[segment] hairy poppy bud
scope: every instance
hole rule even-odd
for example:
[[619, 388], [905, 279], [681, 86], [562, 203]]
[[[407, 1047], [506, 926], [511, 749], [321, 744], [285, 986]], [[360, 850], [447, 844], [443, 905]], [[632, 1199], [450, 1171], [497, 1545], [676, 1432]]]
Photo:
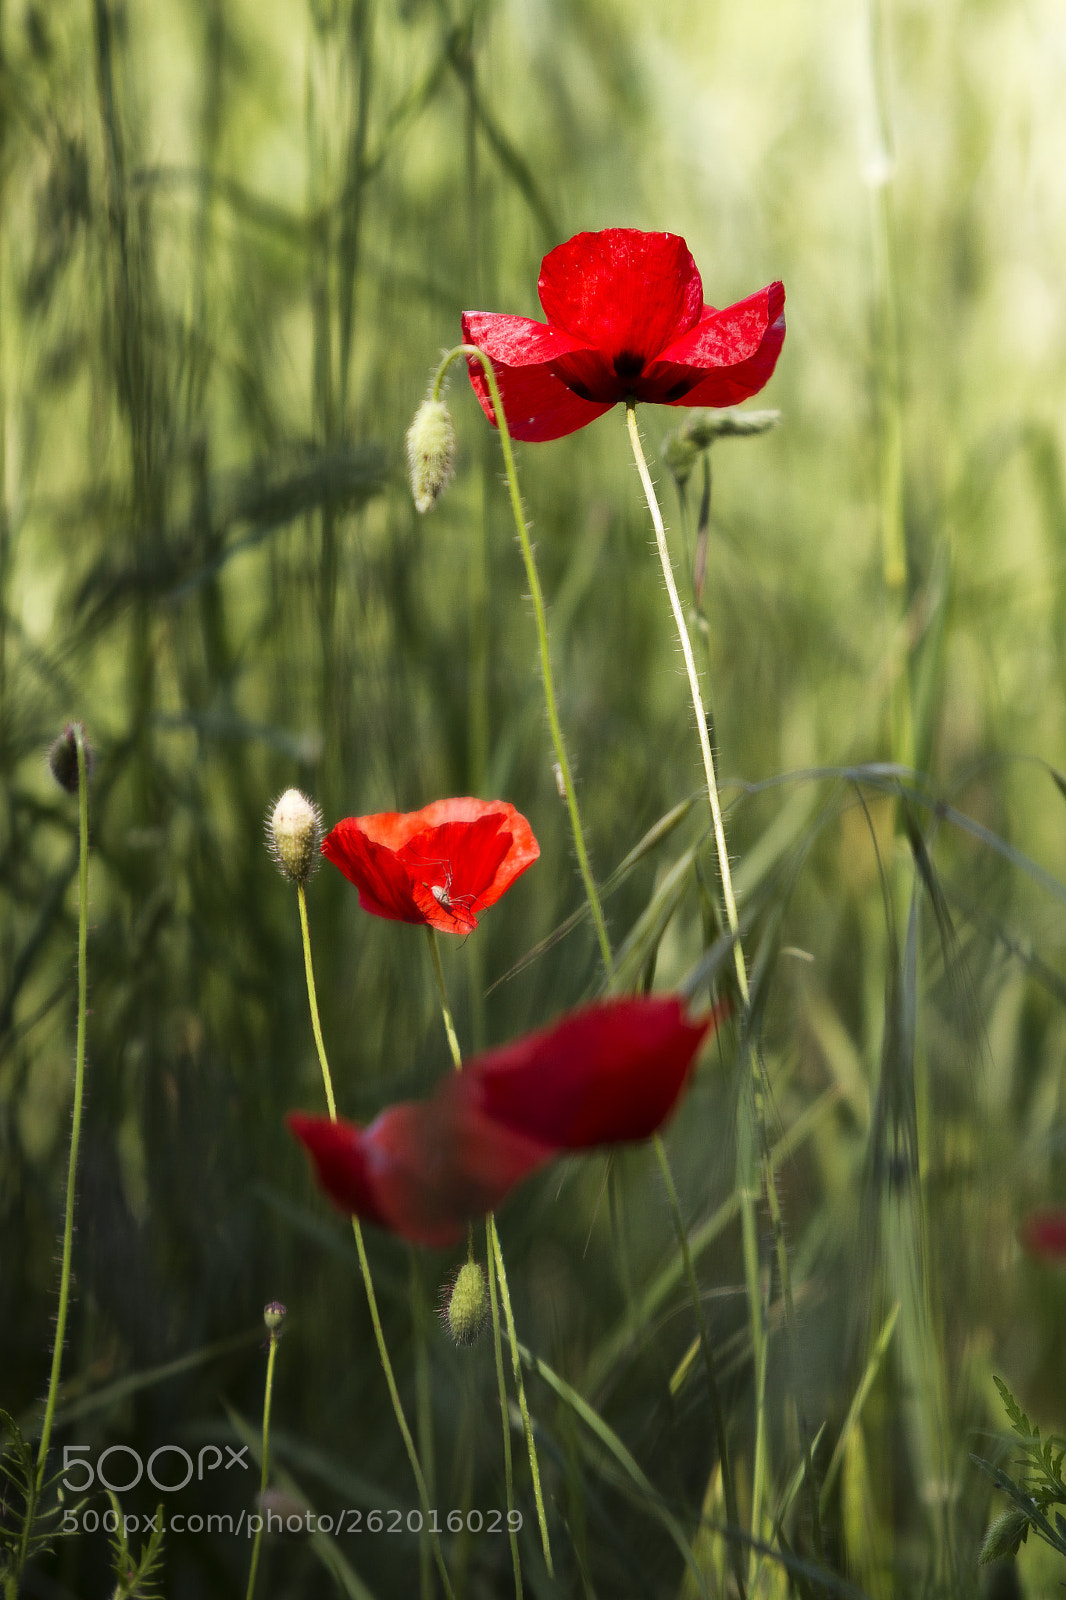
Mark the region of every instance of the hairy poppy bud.
[[455, 1344], [460, 1347], [469, 1346], [477, 1340], [486, 1326], [490, 1313], [489, 1295], [484, 1271], [480, 1264], [468, 1259], [459, 1270], [450, 1288], [446, 1288], [441, 1309], [443, 1321]]
[[272, 1336], [277, 1336], [287, 1313], [287, 1309], [284, 1304], [279, 1301], [272, 1301], [264, 1307], [263, 1317], [266, 1328]]
[[70, 794], [78, 794], [79, 782], [76, 734], [80, 731], [84, 752], [85, 769], [87, 781], [91, 776], [95, 761], [95, 754], [87, 738], [83, 724], [79, 722], [70, 722], [63, 732], [53, 743], [49, 752], [49, 768], [57, 783]]
[[422, 514], [430, 510], [443, 491], [452, 476], [455, 450], [455, 432], [447, 405], [441, 400], [426, 399], [420, 406], [406, 434], [406, 446], [410, 484], [416, 509]]
[[661, 458], [670, 470], [679, 486], [684, 486], [701, 453], [719, 439], [757, 436], [779, 426], [782, 414], [778, 410], [743, 411], [734, 409], [718, 410], [700, 408], [692, 411], [679, 426], [664, 439], [660, 448]]
[[298, 790], [290, 788], [281, 796], [272, 809], [267, 826], [267, 844], [281, 873], [296, 884], [305, 884], [317, 867], [323, 832], [323, 821], [319, 809]]

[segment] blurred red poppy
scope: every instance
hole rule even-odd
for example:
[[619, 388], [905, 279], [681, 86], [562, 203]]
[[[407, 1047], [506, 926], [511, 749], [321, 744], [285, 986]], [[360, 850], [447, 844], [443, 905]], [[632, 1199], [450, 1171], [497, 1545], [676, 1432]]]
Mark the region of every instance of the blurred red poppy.
[[1037, 1259], [1047, 1262], [1066, 1262], [1066, 1209], [1049, 1207], [1033, 1211], [1024, 1219], [1019, 1230], [1019, 1239], [1026, 1252]]
[[323, 1188], [339, 1207], [417, 1243], [440, 1246], [458, 1242], [470, 1220], [496, 1208], [515, 1185], [562, 1152], [647, 1138], [662, 1125], [682, 1092], [705, 1034], [722, 1018], [720, 1009], [697, 1021], [688, 1021], [678, 996], [610, 1000], [571, 1014], [554, 1026], [471, 1060], [461, 1071], [445, 1077], [429, 1101], [391, 1106], [366, 1128], [318, 1116], [291, 1113], [287, 1124], [310, 1152]]
[[[772, 375], [785, 334], [783, 285], [778, 281], [722, 311], [704, 304], [702, 281], [685, 241], [676, 235], [617, 228], [577, 235], [551, 251], [543, 260], [538, 287], [546, 324], [515, 315], [467, 311], [462, 320], [464, 338], [491, 359], [511, 435], [527, 442], [553, 440], [583, 427], [621, 401], [716, 407], [739, 403], [759, 391]], [[484, 372], [477, 359], [468, 359], [472, 384], [489, 422], [496, 421]]]
[[411, 923], [426, 924], [446, 933], [469, 934], [477, 925], [477, 913], [496, 902], [539, 855], [539, 847], [527, 820], [509, 802], [457, 798], [436, 801], [419, 811], [404, 814], [389, 812], [342, 820], [323, 840], [321, 851], [358, 888], [361, 907], [375, 915]]

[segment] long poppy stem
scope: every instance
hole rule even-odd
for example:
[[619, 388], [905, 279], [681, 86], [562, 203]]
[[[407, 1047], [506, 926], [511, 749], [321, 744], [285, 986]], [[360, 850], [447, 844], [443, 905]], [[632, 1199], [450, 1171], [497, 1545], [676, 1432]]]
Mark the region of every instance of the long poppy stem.
[[461, 356], [477, 359], [484, 370], [498, 427], [514, 522], [519, 540], [534, 609], [547, 714], [560, 779], [565, 793], [575, 850], [608, 981], [613, 974], [613, 958], [600, 898], [589, 860], [572, 773], [564, 742], [554, 686], [545, 604], [521, 500], [510, 434], [491, 362], [477, 346], [462, 344], [449, 351], [442, 361], [434, 380], [432, 398], [439, 399], [443, 379], [450, 364]]
[[[270, 1327], [268, 1359], [265, 1381], [262, 1429], [260, 1507], [268, 1486], [270, 1421], [275, 1361], [279, 1335], [278, 1326]], [[262, 1536], [263, 1519], [260, 1515], [253, 1546], [245, 1600], [252, 1600], [257, 1572]]]
[[[79, 808], [79, 911], [78, 934], [78, 1000], [74, 1096], [67, 1180], [59, 1298], [48, 1391], [37, 1460], [36, 1492], [39, 1496], [43, 1487], [48, 1453], [57, 1400], [69, 1302], [76, 1178], [84, 1089], [86, 1046], [87, 982], [88, 827], [87, 764], [83, 729], [76, 721], [72, 726], [77, 762]], [[28, 1513], [25, 1524], [28, 1531], [32, 1518]]]
[[[512, 1366], [526, 1441], [543, 1551], [548, 1575], [553, 1578], [554, 1571], [540, 1476], [539, 1463], [525, 1389], [515, 1324], [503, 1256], [494, 1218], [491, 1214], [486, 1220], [486, 1237], [489, 1254], [488, 1274], [492, 1301], [494, 1338], [498, 1371], [502, 1371], [502, 1346], [494, 1283], [498, 1284], [512, 1355]], [[455, 1070], [462, 1071], [462, 1058], [449, 1003], [435, 929], [427, 925], [432, 962], [445, 1027]], [[511, 1457], [506, 1412], [504, 1408], [505, 1463], [510, 1510], [513, 1491], [511, 1479]]]
[[[404, 1411], [386, 1342], [359, 1219], [354, 1214], [351, 1218], [352, 1230], [380, 1360], [395, 1415], [415, 1479], [426, 1529], [431, 1540], [437, 1567], [448, 1600], [454, 1600], [454, 1593], [437, 1534], [425, 1480], [418, 1454]], [[299, 883], [297, 887], [308, 994], [313, 1030], [320, 1063], [330, 1120], [336, 1123], [337, 1115], [332, 1080], [325, 1049], [319, 1016], [312, 960], [304, 883]]]
[[[750, 991], [714, 763], [700, 685], [691, 642], [673, 574], [663, 518], [641, 444], [634, 402], [627, 402], [626, 419], [631, 445], [654, 527], [661, 566], [683, 654], [702, 753], [728, 925], [732, 938], [737, 984], [744, 1010], [743, 1026], [746, 1031], [750, 1009]], [[770, 1215], [794, 1375], [798, 1375], [798, 1343], [788, 1255], [766, 1124], [766, 1087], [760, 1051], [753, 1050], [753, 1100], [764, 1195]], [[756, 1252], [749, 1248], [754, 1237], [752, 1198], [745, 1185], [742, 1192], [746, 1274], [755, 1350], [759, 1350], [762, 1312], [758, 1282]], [[814, 1542], [819, 1554], [822, 1544], [817, 1485], [814, 1476], [809, 1430], [802, 1405], [797, 1404], [803, 1438]], [[757, 1398], [757, 1452], [765, 1426], [765, 1405]], [[761, 1507], [753, 1503], [752, 1535], [761, 1538]]]

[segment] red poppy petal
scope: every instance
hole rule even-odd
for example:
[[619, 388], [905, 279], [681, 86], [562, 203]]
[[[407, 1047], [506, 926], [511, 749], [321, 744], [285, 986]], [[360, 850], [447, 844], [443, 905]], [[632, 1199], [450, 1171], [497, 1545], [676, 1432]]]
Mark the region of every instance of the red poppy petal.
[[467, 820], [447, 820], [425, 828], [404, 847], [401, 858], [413, 867], [425, 861], [446, 868], [439, 876], [427, 875], [425, 882], [446, 884], [450, 874], [450, 897], [464, 900], [476, 911], [494, 904], [518, 877], [539, 858], [540, 848], [526, 818], [507, 802], [471, 802], [483, 806], [482, 815]]
[[1066, 1260], [1066, 1208], [1045, 1208], [1033, 1212], [1024, 1220], [1019, 1231], [1019, 1237], [1024, 1249], [1034, 1257], [1049, 1262]]
[[[481, 348], [492, 362], [511, 436], [521, 441], [544, 442], [575, 432], [603, 414], [615, 402], [597, 403], [571, 391], [553, 369], [554, 362], [580, 346], [564, 334], [524, 318], [503, 314], [468, 312], [463, 315], [464, 340]], [[489, 422], [497, 424], [483, 368], [476, 359], [467, 358], [472, 386]]]
[[323, 840], [321, 851], [358, 889], [360, 905], [368, 912], [388, 919], [419, 923], [423, 920], [419, 906], [412, 894], [409, 874], [398, 859], [395, 851], [367, 836], [362, 824], [376, 819], [347, 818], [338, 823]]
[[374, 1187], [363, 1146], [363, 1129], [344, 1121], [332, 1122], [329, 1118], [292, 1112], [285, 1119], [290, 1130], [303, 1145], [313, 1160], [320, 1185], [340, 1209], [382, 1226], [386, 1225]]
[[463, 1238], [468, 1221], [495, 1208], [514, 1185], [552, 1157], [551, 1150], [507, 1128], [488, 1122], [474, 1107], [455, 1105], [447, 1095], [441, 1094], [425, 1104], [406, 1102], [388, 1108], [365, 1130], [341, 1120], [291, 1113], [286, 1122], [312, 1156], [321, 1185], [336, 1206], [415, 1243], [436, 1247], [453, 1245]]
[[775, 283], [722, 312], [707, 308], [695, 329], [668, 347], [647, 369], [640, 386], [640, 398], [678, 405], [721, 406], [739, 403], [759, 391], [772, 375], [785, 335], [783, 284]]
[[483, 893], [490, 888], [512, 842], [500, 814], [493, 812], [469, 822], [452, 822], [423, 830], [407, 843], [399, 857], [412, 879], [412, 892], [428, 923], [442, 931], [466, 935], [477, 926], [476, 912], [483, 908]]
[[686, 1019], [678, 996], [612, 1000], [577, 1011], [558, 1024], [469, 1062], [454, 1083], [453, 1093], [476, 1103], [488, 1119], [559, 1149], [575, 1149], [646, 1138], [660, 1127], [681, 1093], [703, 1037], [720, 1012], [691, 1023]]
[[550, 323], [581, 343], [601, 350], [610, 359], [632, 357], [637, 371], [697, 323], [704, 303], [700, 274], [683, 238], [667, 233], [647, 233], [630, 229], [609, 229], [596, 233], [581, 233], [550, 252], [543, 260], [538, 288], [542, 305]]

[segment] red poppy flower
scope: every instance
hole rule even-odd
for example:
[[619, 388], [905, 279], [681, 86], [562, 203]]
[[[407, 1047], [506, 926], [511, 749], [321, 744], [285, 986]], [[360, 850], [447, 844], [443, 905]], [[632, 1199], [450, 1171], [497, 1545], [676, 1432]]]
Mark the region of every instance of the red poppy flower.
[[417, 812], [376, 814], [340, 821], [322, 842], [321, 851], [358, 888], [361, 907], [375, 915], [411, 923], [427, 924], [443, 932], [469, 934], [477, 925], [477, 913], [496, 902], [539, 855], [539, 846], [526, 819], [508, 802], [458, 798], [437, 801]]
[[678, 996], [609, 1000], [574, 1013], [552, 1027], [471, 1060], [460, 1073], [448, 1074], [428, 1101], [391, 1106], [366, 1128], [317, 1116], [290, 1114], [288, 1124], [310, 1153], [325, 1192], [341, 1208], [420, 1244], [445, 1245], [459, 1241], [469, 1220], [496, 1208], [515, 1185], [562, 1152], [646, 1138], [659, 1128], [679, 1098], [705, 1034], [720, 1019], [721, 1010], [693, 1023], [686, 1019]]
[[1040, 1260], [1047, 1262], [1066, 1262], [1066, 1208], [1043, 1208], [1030, 1213], [1023, 1222], [1019, 1231], [1020, 1242], [1027, 1253]]
[[[609, 228], [599, 233], [581, 233], [553, 250], [543, 259], [538, 288], [547, 324], [510, 314], [466, 312], [462, 320], [464, 340], [478, 346], [492, 362], [511, 435], [519, 440], [546, 441], [577, 431], [621, 401], [716, 407], [739, 403], [759, 391], [772, 374], [784, 337], [784, 286], [778, 281], [722, 311], [704, 304], [701, 278], [685, 241], [676, 235]], [[468, 359], [472, 384], [489, 422], [496, 421], [483, 369], [477, 359]]]

